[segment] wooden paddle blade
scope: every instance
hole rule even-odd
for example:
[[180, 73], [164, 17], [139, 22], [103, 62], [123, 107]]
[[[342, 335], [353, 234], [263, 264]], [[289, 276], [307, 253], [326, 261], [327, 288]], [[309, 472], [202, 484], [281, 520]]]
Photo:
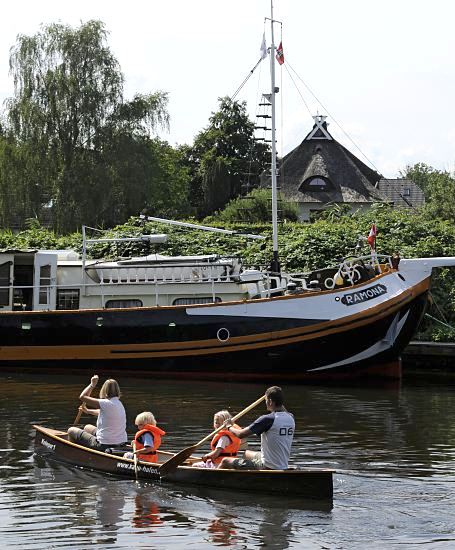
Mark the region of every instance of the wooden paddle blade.
[[177, 467], [187, 460], [197, 448], [197, 444], [192, 446], [184, 449], [169, 459], [159, 467], [159, 471], [161, 478], [175, 471]]

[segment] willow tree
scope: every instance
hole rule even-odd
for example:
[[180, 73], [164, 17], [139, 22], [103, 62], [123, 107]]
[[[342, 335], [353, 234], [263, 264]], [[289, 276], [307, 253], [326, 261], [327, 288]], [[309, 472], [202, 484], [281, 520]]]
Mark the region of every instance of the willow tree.
[[[83, 221], [102, 223], [97, 217], [99, 212], [109, 208], [107, 203], [118, 199], [110, 192], [109, 173], [105, 151], [112, 157], [112, 144], [121, 142], [119, 134], [133, 142], [147, 140], [150, 132], [168, 125], [167, 94], [160, 92], [136, 96], [128, 102], [123, 97], [124, 80], [118, 61], [107, 46], [107, 32], [102, 21], [90, 21], [76, 28], [60, 24], [45, 25], [35, 36], [19, 35], [10, 53], [10, 72], [14, 81], [14, 95], [7, 103], [8, 131], [20, 145], [25, 145], [35, 153], [28, 158], [35, 174], [34, 191], [41, 194], [48, 207], [53, 209], [57, 229], [66, 230], [73, 229]], [[93, 187], [103, 186], [102, 205], [91, 197]]]

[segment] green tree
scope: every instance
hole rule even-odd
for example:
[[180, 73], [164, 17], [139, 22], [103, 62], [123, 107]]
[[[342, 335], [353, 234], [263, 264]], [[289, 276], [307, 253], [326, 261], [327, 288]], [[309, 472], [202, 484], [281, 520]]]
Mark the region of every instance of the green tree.
[[[101, 168], [107, 164], [106, 153], [111, 159], [113, 146], [143, 139], [152, 131], [168, 124], [167, 95], [161, 92], [136, 96], [130, 101], [125, 101], [123, 95], [123, 77], [118, 62], [107, 45], [107, 32], [102, 21], [90, 21], [75, 29], [61, 24], [46, 25], [34, 36], [19, 35], [10, 55], [10, 69], [14, 82], [14, 97], [7, 101], [7, 129], [21, 149], [34, 151], [27, 156], [25, 169], [34, 174], [36, 180], [28, 183], [29, 190], [42, 199], [40, 203], [52, 206], [56, 227], [61, 230], [73, 229], [84, 219], [89, 222], [97, 219], [109, 200], [112, 180], [118, 180], [118, 175]], [[103, 202], [94, 201], [92, 194], [96, 187]], [[128, 180], [124, 178], [122, 184], [128, 188]], [[124, 203], [119, 210], [125, 209]]]
[[[234, 223], [238, 222], [259, 223], [271, 223], [271, 190], [260, 188], [254, 190], [246, 196], [235, 199], [229, 202], [225, 209], [216, 214], [216, 219], [225, 222]], [[280, 220], [294, 221], [298, 221], [298, 208], [295, 202], [287, 201], [280, 194], [279, 198]]]
[[259, 176], [270, 161], [269, 147], [265, 144], [254, 140], [254, 123], [248, 118], [245, 102], [237, 102], [225, 97], [219, 99], [219, 109], [213, 113], [209, 120], [209, 125], [196, 136], [193, 146], [186, 150], [186, 156], [192, 178], [192, 195], [199, 197], [203, 196], [203, 206], [198, 212], [206, 215], [225, 206], [231, 200], [257, 187], [259, 183]]
[[144, 203], [147, 212], [151, 215], [160, 217], [179, 218], [194, 214], [189, 199], [189, 184], [190, 180], [188, 167], [185, 165], [183, 153], [179, 148], [174, 148], [166, 142], [158, 139], [149, 140], [148, 146], [151, 151], [149, 169], [150, 173], [148, 178], [147, 194]]
[[455, 217], [455, 179], [454, 175], [447, 171], [438, 170], [423, 163], [418, 163], [412, 166], [407, 166], [401, 175], [410, 179], [416, 183], [424, 192], [426, 201], [425, 212], [430, 217], [437, 217], [448, 220], [453, 220]]

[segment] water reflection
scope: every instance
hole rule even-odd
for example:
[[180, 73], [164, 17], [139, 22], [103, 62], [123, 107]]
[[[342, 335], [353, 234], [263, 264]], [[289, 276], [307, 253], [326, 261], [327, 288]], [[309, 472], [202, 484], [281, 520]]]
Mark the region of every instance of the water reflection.
[[[137, 528], [146, 528], [155, 527], [163, 524], [160, 514], [160, 509], [157, 503], [148, 495], [137, 493], [134, 499], [135, 508], [132, 520], [132, 525]], [[149, 529], [149, 532], [155, 532], [156, 529]]]
[[[455, 388], [431, 385], [385, 389], [302, 387], [285, 386], [287, 405], [295, 415], [297, 428], [292, 458], [294, 465], [316, 465], [336, 467], [334, 508], [320, 503], [215, 489], [143, 483], [106, 477], [98, 474], [45, 461], [40, 457], [33, 458], [34, 423], [60, 428], [71, 425], [77, 408], [77, 397], [86, 382], [86, 376], [72, 375], [44, 376], [20, 374], [0, 377], [0, 530], [6, 543], [24, 548], [83, 547], [94, 544], [102, 548], [147, 547], [158, 542], [168, 547], [191, 545], [199, 549], [220, 546], [235, 548], [298, 548], [299, 544], [311, 547], [323, 540], [326, 547], [351, 547], [348, 540], [366, 528], [373, 541], [394, 537], [384, 526], [393, 524], [413, 534], [412, 543], [423, 545], [438, 538], [438, 530], [443, 524], [445, 536], [449, 538], [455, 504], [452, 493], [455, 465]], [[237, 412], [256, 399], [265, 389], [260, 385], [209, 383], [193, 384], [124, 378], [121, 382], [131, 433], [135, 416], [140, 410], [153, 410], [168, 433], [165, 443], [167, 449], [182, 449], [205, 436], [215, 411], [228, 406], [232, 412]], [[244, 426], [264, 411], [259, 407], [243, 420]]]
[[235, 537], [237, 533], [237, 528], [234, 521], [235, 517], [228, 515], [216, 515], [209, 523], [207, 530], [210, 535], [210, 541], [216, 545], [231, 546], [235, 541]]
[[298, 522], [307, 521], [313, 521], [309, 518], [331, 518], [332, 503], [321, 501], [317, 501], [263, 494], [254, 494], [209, 488], [192, 488], [191, 492], [196, 498], [207, 502], [213, 510], [214, 515], [208, 525], [207, 530], [211, 543], [221, 545], [243, 548], [250, 547], [246, 534], [249, 530], [254, 532], [253, 539], [262, 547], [274, 549], [282, 549], [290, 547], [299, 540], [299, 535], [294, 526], [294, 518], [298, 518]]
[[118, 526], [120, 523], [125, 502], [125, 496], [120, 493], [112, 491], [112, 488], [101, 487], [97, 490], [95, 498], [95, 507], [97, 523], [100, 529], [98, 537], [98, 542], [102, 538], [103, 542], [112, 544], [116, 542]]
[[274, 550], [285, 549], [289, 547], [293, 533], [293, 527], [289, 512], [285, 509], [280, 509], [278, 510], [265, 510], [262, 520], [259, 527], [259, 537], [265, 547]]

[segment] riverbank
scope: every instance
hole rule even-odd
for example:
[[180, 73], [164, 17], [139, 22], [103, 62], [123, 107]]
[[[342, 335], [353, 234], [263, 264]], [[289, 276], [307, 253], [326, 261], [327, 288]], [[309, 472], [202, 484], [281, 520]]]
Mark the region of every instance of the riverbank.
[[413, 376], [424, 375], [430, 373], [434, 375], [436, 374], [445, 377], [455, 377], [455, 343], [436, 342], [424, 341], [411, 341], [402, 354], [402, 360], [403, 376]]

